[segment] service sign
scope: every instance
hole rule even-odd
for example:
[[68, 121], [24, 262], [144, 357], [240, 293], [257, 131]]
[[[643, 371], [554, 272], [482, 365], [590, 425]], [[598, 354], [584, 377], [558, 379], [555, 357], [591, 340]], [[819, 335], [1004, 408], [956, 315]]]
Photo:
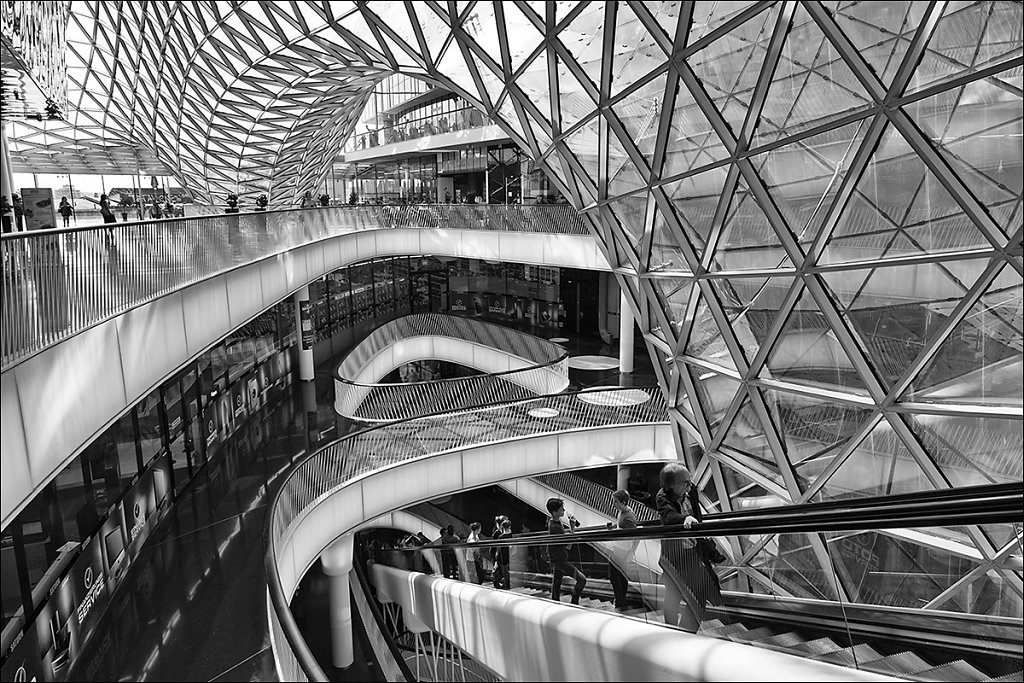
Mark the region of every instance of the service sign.
[[81, 554], [72, 566], [68, 576], [73, 593], [79, 630], [79, 642], [87, 640], [95, 628], [109, 595], [107, 589], [103, 553], [104, 542], [98, 537], [93, 537], [83, 547]]

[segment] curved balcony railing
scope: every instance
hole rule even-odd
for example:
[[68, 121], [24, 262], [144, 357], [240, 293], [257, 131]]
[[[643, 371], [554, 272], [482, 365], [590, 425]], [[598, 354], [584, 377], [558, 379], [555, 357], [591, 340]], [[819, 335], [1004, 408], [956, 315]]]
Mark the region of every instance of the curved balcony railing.
[[[375, 422], [411, 419], [433, 413], [449, 414], [481, 405], [522, 400], [561, 392], [568, 386], [568, 352], [561, 346], [526, 333], [477, 320], [432, 313], [410, 315], [388, 323], [374, 331], [341, 362], [335, 372], [336, 388], [335, 408], [339, 415], [362, 421]], [[425, 337], [442, 338], [475, 347], [494, 350], [511, 369], [474, 376], [404, 383], [383, 383], [360, 381], [368, 375], [379, 377], [407, 361], [385, 359], [382, 355], [402, 342]]]
[[0, 361], [4, 370], [17, 362], [83, 330], [148, 301], [216, 275], [314, 241], [354, 232], [378, 229], [456, 229], [588, 235], [586, 224], [569, 205], [520, 206], [516, 205], [437, 205], [330, 207], [242, 214], [226, 214], [142, 222], [118, 223], [72, 229], [23, 232], [3, 235], [0, 241], [3, 280], [0, 295]]
[[664, 423], [668, 421], [667, 407], [659, 388], [644, 389], [651, 399], [641, 403], [579, 400], [589, 394], [622, 391], [634, 392], [638, 389], [587, 391], [490, 406], [495, 410], [482, 410], [449, 417], [443, 421], [427, 417], [383, 425], [349, 435], [324, 447], [293, 466], [271, 503], [267, 517], [267, 547], [265, 562], [272, 606], [267, 610], [275, 645], [275, 654], [282, 680], [326, 680], [290, 614], [288, 600], [282, 588], [278, 565], [277, 550], [297, 523], [322, 500], [358, 477], [403, 461], [456, 449], [540, 435], [607, 426]]

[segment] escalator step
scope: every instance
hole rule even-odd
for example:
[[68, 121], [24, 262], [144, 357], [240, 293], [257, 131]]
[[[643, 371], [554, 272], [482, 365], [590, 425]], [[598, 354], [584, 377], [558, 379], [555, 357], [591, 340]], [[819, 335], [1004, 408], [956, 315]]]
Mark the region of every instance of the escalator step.
[[702, 622], [700, 629], [704, 631], [724, 626], [724, 624], [721, 620], [717, 619], [710, 619]]
[[834, 642], [831, 638], [825, 637], [794, 645], [792, 649], [798, 652], [805, 653], [813, 657], [837, 651], [843, 648]]
[[991, 683], [1016, 682], [1020, 682], [1024, 681], [1024, 671], [1017, 671], [997, 677], [990, 678], [985, 680]]
[[859, 668], [877, 673], [902, 675], [914, 673], [932, 668], [934, 667], [915, 653], [907, 651], [867, 662], [858, 661]]
[[790, 649], [797, 645], [805, 643], [804, 639], [795, 632], [787, 632], [753, 642], [751, 644], [760, 647], [786, 649]]
[[913, 675], [915, 679], [925, 681], [979, 682], [986, 679], [986, 675], [963, 660], [958, 660], [950, 663], [917, 672]]
[[767, 627], [760, 627], [751, 630], [747, 630], [742, 632], [732, 633], [728, 635], [729, 639], [735, 642], [747, 642], [758, 641], [767, 638], [773, 637], [776, 633]]
[[716, 628], [698, 631], [702, 635], [706, 635], [710, 637], [723, 638], [727, 638], [732, 634], [744, 632], [748, 630], [742, 623], [732, 623]]
[[813, 657], [815, 660], [827, 662], [844, 666], [852, 667], [862, 663], [874, 661], [883, 657], [867, 644], [859, 644], [852, 647], [847, 647], [836, 651]]

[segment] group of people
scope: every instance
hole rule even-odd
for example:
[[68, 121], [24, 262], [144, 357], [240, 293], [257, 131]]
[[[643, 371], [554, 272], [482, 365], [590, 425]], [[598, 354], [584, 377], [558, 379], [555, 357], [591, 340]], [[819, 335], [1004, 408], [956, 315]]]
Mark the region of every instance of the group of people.
[[[699, 628], [708, 604], [718, 605], [722, 603], [719, 580], [713, 566], [727, 560], [713, 540], [705, 538], [668, 538], [662, 540], [659, 563], [664, 594], [664, 611], [666, 623], [693, 632]], [[688, 530], [703, 519], [696, 491], [690, 473], [682, 463], [672, 462], [663, 466], [659, 477], [660, 489], [655, 497], [655, 504], [663, 525], [679, 525]], [[574, 582], [570, 599], [572, 604], [579, 604], [589, 579], [570, 558], [571, 543], [547, 543], [547, 558], [552, 574], [550, 598], [560, 602], [564, 577], [571, 577]], [[490, 579], [495, 589], [508, 589], [510, 584], [509, 560], [510, 545], [483, 549], [469, 548], [466, 553], [467, 569], [471, 563], [477, 584], [484, 583], [487, 562], [494, 564]], [[637, 541], [615, 541], [620, 549], [609, 564], [609, 577], [617, 610], [623, 611], [628, 608], [628, 580], [625, 571], [634, 561]], [[466, 540], [456, 534], [452, 525], [447, 526], [436, 543], [441, 546], [442, 571], [446, 578], [460, 579], [460, 570], [455, 550], [447, 547], [465, 541], [470, 544], [484, 542], [481, 523], [472, 522]], [[551, 497], [546, 503], [548, 536], [574, 534], [581, 524], [565, 509], [565, 500]], [[607, 527], [623, 530], [636, 529], [637, 523], [629, 492], [619, 489], [611, 495], [617, 519]], [[512, 538], [512, 524], [506, 515], [497, 515], [489, 540]]]

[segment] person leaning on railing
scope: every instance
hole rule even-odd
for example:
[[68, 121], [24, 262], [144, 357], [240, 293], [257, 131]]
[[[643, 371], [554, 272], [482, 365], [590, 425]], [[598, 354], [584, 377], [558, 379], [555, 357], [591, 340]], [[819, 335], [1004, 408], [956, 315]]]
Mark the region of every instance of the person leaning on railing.
[[[683, 538], [662, 540], [659, 564], [662, 570], [661, 581], [665, 588], [664, 612], [666, 624], [696, 633], [704, 616], [706, 604], [722, 605], [722, 599], [718, 577], [711, 565], [711, 561], [720, 562], [725, 559], [708, 539]], [[670, 462], [663, 467], [660, 474], [661, 487], [656, 496], [656, 506], [664, 525], [683, 525], [687, 530], [702, 519], [696, 488], [692, 484], [690, 473], [682, 463]], [[711, 551], [705, 547], [711, 543]]]

